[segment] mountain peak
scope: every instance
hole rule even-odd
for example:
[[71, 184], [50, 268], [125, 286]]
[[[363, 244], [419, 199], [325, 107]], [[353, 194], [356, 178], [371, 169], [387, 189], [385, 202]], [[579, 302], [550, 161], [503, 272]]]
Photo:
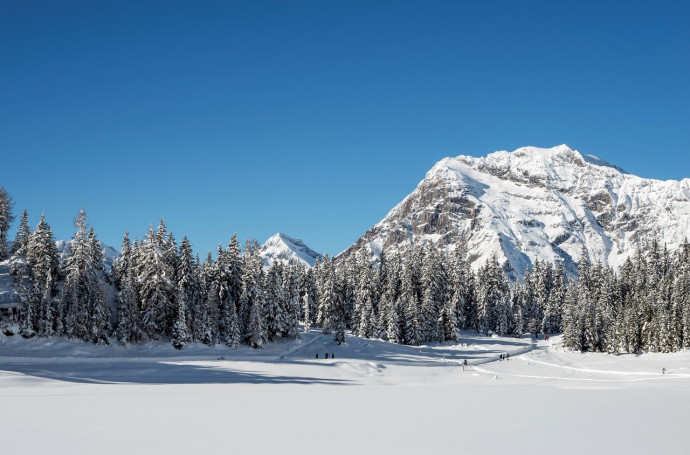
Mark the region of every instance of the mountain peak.
[[311, 249], [300, 239], [294, 238], [279, 232], [269, 238], [260, 248], [260, 254], [264, 260], [264, 266], [269, 267], [276, 259], [288, 263], [297, 263], [311, 267], [320, 256], [320, 254]]
[[637, 248], [653, 238], [663, 238], [670, 248], [679, 245], [690, 233], [690, 181], [662, 181], [637, 177], [592, 155], [586, 155], [563, 144], [552, 148], [524, 147], [511, 151], [498, 151], [482, 157], [460, 156], [442, 159], [427, 173], [416, 189], [341, 255], [346, 257], [364, 247], [376, 255], [387, 249], [402, 250], [431, 241], [451, 250], [459, 246], [467, 252], [467, 260], [477, 268], [494, 255], [518, 276], [536, 261], [561, 262], [574, 274], [583, 246], [588, 253], [588, 260], [618, 267]]

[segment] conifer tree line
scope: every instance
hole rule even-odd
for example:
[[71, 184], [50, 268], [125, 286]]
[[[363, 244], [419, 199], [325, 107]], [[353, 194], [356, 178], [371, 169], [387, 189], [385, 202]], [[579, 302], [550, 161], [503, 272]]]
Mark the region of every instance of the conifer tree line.
[[[6, 315], [24, 337], [63, 337], [103, 344], [115, 343], [130, 344], [153, 340], [169, 340], [178, 350], [193, 342], [236, 348], [243, 344], [256, 348], [283, 338], [294, 339], [315, 326], [344, 344], [346, 334], [410, 345], [458, 341], [458, 329], [505, 336], [563, 332], [564, 346], [577, 350], [610, 352], [671, 352], [690, 347], [690, 245], [686, 242], [672, 253], [654, 241], [645, 253], [638, 251], [618, 271], [581, 260], [577, 280], [568, 278], [563, 266], [537, 261], [520, 282], [511, 282], [495, 257], [475, 271], [466, 259], [467, 254], [459, 248], [451, 253], [430, 243], [405, 251], [384, 251], [376, 264], [365, 250], [341, 259], [324, 255], [312, 268], [277, 261], [265, 268], [256, 241], [247, 241], [243, 249], [234, 235], [226, 247], [219, 246], [215, 259], [211, 253], [201, 262], [186, 235], [179, 243], [162, 220], [140, 240], [124, 235], [120, 255], [109, 272], [104, 268], [102, 247], [83, 210], [77, 216], [69, 254], [61, 261], [51, 229], [43, 216], [32, 231], [25, 210], [21, 216], [15, 240], [0, 252], [12, 257], [11, 272], [21, 299], [19, 308]], [[11, 200], [6, 192], [0, 192], [0, 228], [5, 239], [11, 220]]]

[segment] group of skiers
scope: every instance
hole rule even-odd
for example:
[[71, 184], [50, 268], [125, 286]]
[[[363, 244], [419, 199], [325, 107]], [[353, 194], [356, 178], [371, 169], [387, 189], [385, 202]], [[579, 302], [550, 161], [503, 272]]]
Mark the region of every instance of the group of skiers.
[[499, 360], [501, 361], [505, 360], [509, 360], [510, 356], [510, 354], [508, 353], [503, 354], [503, 353], [499, 355]]
[[[324, 357], [325, 359], [329, 359], [329, 353], [327, 352], [326, 352]], [[335, 359], [335, 357], [334, 353], [332, 353], [330, 354], [331, 358], [331, 359]], [[319, 359], [319, 355], [317, 352], [314, 358]]]

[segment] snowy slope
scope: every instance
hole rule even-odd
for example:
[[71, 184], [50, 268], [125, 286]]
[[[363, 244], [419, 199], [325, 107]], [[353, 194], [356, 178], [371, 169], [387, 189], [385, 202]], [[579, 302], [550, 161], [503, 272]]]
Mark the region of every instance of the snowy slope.
[[268, 267], [276, 260], [280, 260], [287, 263], [297, 263], [311, 267], [321, 255], [310, 248], [300, 239], [293, 238], [281, 233], [277, 233], [266, 241], [260, 248], [260, 254], [264, 261], [264, 266]]
[[[30, 340], [0, 335], [0, 422], [3, 453], [97, 454], [171, 454], [222, 453], [299, 454], [316, 451], [332, 454], [409, 454], [430, 453], [527, 454], [548, 452], [563, 455], [598, 454], [687, 454], [687, 410], [690, 405], [690, 353], [612, 356], [605, 354], [564, 352], [546, 342], [533, 343], [528, 339], [486, 337], [462, 332], [460, 343], [413, 347], [351, 337], [345, 345], [338, 345], [314, 329], [297, 341], [283, 340], [261, 349], [193, 346], [180, 352], [161, 342], [129, 348], [50, 339]], [[335, 352], [336, 359], [315, 359], [315, 353]], [[510, 361], [498, 361], [501, 352], [511, 352]], [[456, 361], [467, 357], [470, 364], [465, 370]]]
[[572, 273], [584, 247], [590, 260], [618, 267], [637, 249], [655, 237], [673, 248], [690, 236], [690, 178], [679, 181], [660, 181], [633, 176], [616, 166], [589, 155], [584, 155], [564, 145], [551, 148], [524, 147], [511, 152], [499, 151], [480, 158], [465, 156], [443, 159], [430, 170], [414, 191], [401, 202], [342, 255], [349, 255], [361, 248], [367, 248], [376, 256], [385, 248], [403, 249], [420, 242], [439, 241], [451, 250], [461, 244], [474, 266], [478, 267], [493, 255], [520, 274], [537, 259], [552, 262], [563, 261]]

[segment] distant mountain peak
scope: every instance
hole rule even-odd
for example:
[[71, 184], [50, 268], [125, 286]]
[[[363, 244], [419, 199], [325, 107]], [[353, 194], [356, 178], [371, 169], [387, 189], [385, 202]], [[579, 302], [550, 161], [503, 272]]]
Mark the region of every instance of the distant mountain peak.
[[462, 245], [468, 261], [478, 268], [494, 255], [518, 276], [537, 261], [562, 262], [574, 273], [584, 246], [590, 261], [618, 267], [637, 248], [656, 237], [664, 240], [670, 248], [679, 245], [690, 233], [690, 180], [662, 181], [637, 177], [612, 164], [563, 144], [552, 148], [524, 147], [511, 151], [499, 151], [480, 157], [462, 155], [442, 159], [429, 171], [416, 189], [391, 210], [385, 218], [371, 228], [353, 245], [339, 255], [345, 257], [365, 247], [374, 257], [387, 249], [404, 250], [416, 245], [432, 242], [450, 250]]
[[269, 238], [260, 246], [260, 254], [264, 261], [264, 266], [269, 267], [276, 259], [287, 263], [297, 263], [311, 267], [321, 255], [310, 248], [300, 239], [295, 238], [279, 232]]

